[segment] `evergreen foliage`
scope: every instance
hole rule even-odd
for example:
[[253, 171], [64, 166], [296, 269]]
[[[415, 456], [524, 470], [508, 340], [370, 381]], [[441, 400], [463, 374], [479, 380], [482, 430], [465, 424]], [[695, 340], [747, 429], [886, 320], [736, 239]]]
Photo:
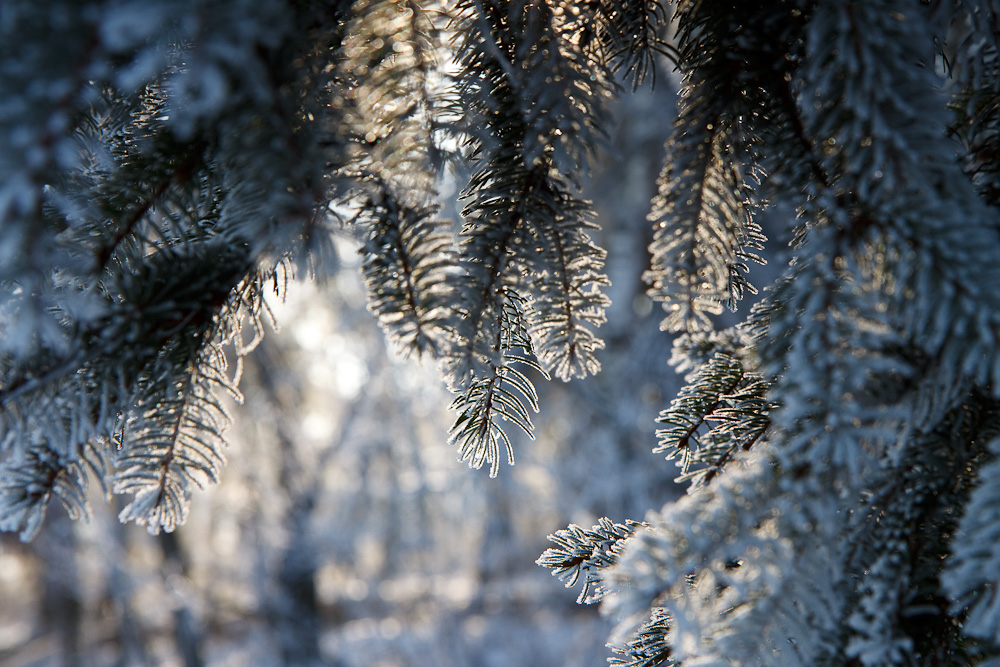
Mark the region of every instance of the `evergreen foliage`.
[[[667, 314], [661, 327], [678, 335], [673, 361], [687, 384], [660, 419], [658, 453], [676, 461], [689, 493], [636, 521], [557, 530], [539, 563], [618, 619], [613, 665], [987, 664], [1000, 658], [996, 473], [1000, 383], [1000, 182], [1000, 44], [996, 0], [783, 0], [765, 3], [633, 0], [409, 0], [301, 1], [8, 0], [0, 9], [0, 456], [0, 528], [33, 538], [53, 496], [76, 518], [86, 516], [88, 479], [130, 498], [120, 518], [169, 532], [186, 519], [192, 488], [216, 482], [225, 459], [223, 393], [238, 395], [239, 361], [261, 336], [267, 290], [279, 291], [288, 271], [325, 273], [332, 233], [359, 239], [371, 310], [398, 351], [433, 357], [456, 396], [452, 437], [461, 458], [496, 475], [503, 453], [513, 463], [511, 424], [531, 436], [537, 377], [578, 378], [598, 373], [606, 307], [605, 252], [595, 242], [598, 219], [584, 192], [588, 164], [610, 141], [610, 102], [669, 62], [680, 75], [680, 98], [649, 218], [653, 227], [646, 281]], [[758, 213], [775, 201], [797, 210], [781, 274], [739, 326], [719, 330], [714, 316], [756, 292], [747, 275], [766, 244]], [[442, 217], [437, 186], [465, 174], [460, 222]]]
[[576, 585], [584, 577], [577, 603], [591, 604], [603, 598], [606, 592], [601, 583], [600, 570], [617, 562], [621, 546], [641, 524], [630, 521], [625, 524], [617, 524], [606, 518], [602, 518], [597, 525], [588, 530], [574, 524], [553, 534], [550, 538], [558, 547], [547, 549], [537, 561], [539, 565], [553, 570], [553, 575], [564, 581], [568, 588]]

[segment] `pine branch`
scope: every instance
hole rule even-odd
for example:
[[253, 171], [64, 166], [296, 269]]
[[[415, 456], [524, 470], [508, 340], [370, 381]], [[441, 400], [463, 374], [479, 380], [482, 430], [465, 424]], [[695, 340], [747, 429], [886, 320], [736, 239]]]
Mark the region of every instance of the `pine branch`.
[[535, 254], [524, 257], [524, 273], [534, 278], [525, 288], [531, 299], [527, 312], [528, 330], [542, 368], [563, 380], [595, 374], [601, 369], [595, 352], [604, 348], [604, 343], [592, 330], [605, 322], [605, 309], [611, 302], [599, 289], [611, 283], [601, 271], [606, 253], [592, 243], [585, 229], [594, 227], [589, 218], [589, 212], [568, 196], [560, 197], [555, 193], [556, 204], [562, 198], [562, 214], [556, 216], [545, 225], [534, 223]]
[[490, 476], [495, 477], [499, 472], [501, 442], [506, 452], [508, 463], [513, 464], [513, 446], [501, 422], [513, 424], [529, 436], [533, 438], [533, 427], [528, 410], [538, 412], [538, 395], [531, 382], [519, 367], [532, 368], [544, 374], [532, 357], [530, 341], [524, 328], [522, 307], [515, 293], [505, 292], [503, 309], [496, 346], [500, 354], [501, 363], [491, 367], [486, 377], [475, 379], [452, 404], [451, 409], [461, 412], [450, 430], [450, 441], [459, 446], [460, 460], [468, 460], [471, 467], [479, 468], [486, 462], [490, 462]]
[[615, 523], [606, 518], [601, 518], [598, 524], [588, 530], [573, 524], [548, 536], [549, 541], [557, 545], [544, 551], [535, 563], [552, 570], [552, 574], [565, 584], [567, 588], [572, 588], [583, 579], [582, 589], [577, 599], [577, 604], [592, 604], [604, 597], [607, 592], [602, 583], [600, 571], [616, 563], [623, 544], [642, 523], [629, 521], [624, 524]]
[[[667, 460], [676, 459], [681, 472], [677, 482], [691, 482], [691, 491], [708, 483], [724, 469], [737, 453], [749, 451], [770, 427], [769, 413], [773, 407], [767, 397], [770, 384], [755, 373], [746, 372], [738, 359], [717, 352], [703, 367], [694, 372], [669, 409], [662, 412], [656, 422], [665, 426], [657, 431], [659, 442], [652, 452], [667, 453]], [[711, 426], [699, 435], [705, 425]]]
[[[231, 386], [224, 373], [224, 352], [210, 345], [204, 347], [196, 338], [188, 349], [167, 350], [153, 370], [146, 387], [129, 417], [120, 451], [115, 461], [117, 472], [113, 481], [115, 493], [133, 495], [134, 499], [120, 512], [119, 519], [146, 526], [150, 533], [171, 532], [186, 520], [193, 484], [201, 488], [217, 481], [224, 462], [222, 434], [228, 422], [228, 416], [220, 401], [219, 390], [229, 390]], [[177, 354], [188, 357], [187, 363], [178, 363]]]
[[446, 283], [454, 264], [451, 235], [445, 222], [435, 218], [435, 207], [414, 208], [397, 201], [389, 191], [384, 191], [379, 202], [370, 201], [364, 212], [369, 237], [361, 250], [365, 258], [362, 268], [369, 294], [369, 306], [387, 335], [404, 354], [411, 351], [441, 356], [445, 353], [446, 321]]
[[[121, 218], [114, 223], [116, 230], [110, 238], [105, 240], [95, 253], [98, 275], [107, 271], [112, 258], [117, 254], [123, 242], [132, 238], [141, 224], [173, 187], [184, 187], [204, 157], [207, 145], [203, 140], [185, 147], [170, 146], [163, 152], [170, 154], [182, 153], [179, 158], [171, 158], [167, 163], [169, 170], [153, 188], [150, 192], [129, 206], [121, 207], [121, 203], [113, 200], [106, 202], [104, 207], [113, 215]], [[128, 173], [123, 176], [128, 179], [149, 178], [152, 166], [163, 168], [162, 162], [146, 159], [133, 159], [132, 164], [127, 165]], [[100, 183], [100, 188], [116, 196], [142, 187], [141, 183], [123, 184], [113, 176], [111, 182]], [[127, 215], [121, 217], [118, 211], [127, 211]]]
[[20, 541], [27, 542], [32, 541], [41, 529], [49, 501], [54, 497], [59, 498], [72, 520], [91, 517], [89, 504], [86, 497], [87, 482], [84, 468], [81, 461], [70, 461], [43, 445], [28, 447], [23, 456], [0, 463], [0, 531], [19, 531]]
[[[678, 51], [684, 78], [678, 117], [667, 145], [668, 156], [657, 183], [658, 189], [649, 218], [654, 227], [651, 268], [645, 275], [650, 297], [661, 302], [667, 314], [660, 327], [668, 331], [702, 331], [712, 328], [709, 316], [720, 313], [724, 302], [733, 308], [746, 292], [756, 292], [744, 276], [748, 261], [764, 263], [755, 251], [763, 248], [764, 235], [751, 216], [751, 182], [741, 167], [755, 138], [744, 126], [743, 106], [749, 106], [745, 89], [734, 89], [734, 77], [739, 71], [739, 64], [727, 56], [725, 51], [737, 41], [740, 17], [721, 16], [689, 1], [677, 8]], [[750, 9], [746, 20], [760, 20]]]
[[670, 409], [662, 412], [656, 421], [665, 427], [657, 431], [659, 442], [653, 453], [668, 452], [667, 460], [682, 456], [679, 466], [685, 474], [696, 451], [699, 447], [696, 434], [706, 420], [722, 403], [724, 397], [734, 391], [743, 379], [742, 367], [738, 361], [722, 354], [716, 354], [710, 362], [693, 374], [692, 379], [672, 402]]
[[613, 86], [607, 68], [586, 38], [588, 14], [536, 3], [472, 2], [460, 5], [460, 20], [467, 33], [460, 52], [466, 72], [458, 85], [470, 116], [482, 119], [490, 130], [488, 143], [481, 133], [469, 132], [470, 154], [480, 163], [464, 195], [468, 202], [461, 251], [466, 275], [459, 286], [463, 308], [456, 327], [461, 343], [451, 366], [453, 381], [483, 373], [482, 359], [497, 365], [496, 350], [490, 348], [499, 311], [495, 295], [499, 288], [515, 290], [523, 298], [533, 346], [544, 368], [563, 378], [594, 372], [598, 366], [593, 352], [602, 345], [590, 328], [601, 324], [606, 300], [598, 291], [607, 282], [601, 271], [604, 255], [586, 235], [590, 208], [571, 195], [557, 169], [569, 174], [582, 168], [589, 153], [604, 140], [604, 98]]
[[678, 664], [671, 659], [672, 652], [668, 638], [670, 618], [666, 611], [660, 607], [652, 607], [649, 621], [641, 625], [638, 629], [622, 647], [611, 645], [614, 654], [609, 660], [609, 664], [613, 667], [672, 667]]
[[431, 10], [414, 1], [363, 0], [354, 7], [351, 20], [345, 30], [338, 76], [348, 84], [344, 101], [344, 133], [349, 143], [350, 166], [346, 171], [377, 180], [379, 187], [393, 190], [395, 197], [408, 204], [433, 198], [434, 174], [442, 151], [435, 137], [435, 129], [445, 102], [445, 90], [435, 81], [440, 49]]
[[615, 0], [602, 0], [600, 14], [603, 21], [595, 22], [595, 30], [609, 52], [616, 71], [626, 79], [631, 79], [632, 87], [636, 88], [649, 78], [655, 86], [656, 79], [656, 56], [665, 55], [677, 63], [678, 59], [675, 48], [661, 36], [669, 21], [669, 10], [658, 0], [641, 0], [626, 2]]

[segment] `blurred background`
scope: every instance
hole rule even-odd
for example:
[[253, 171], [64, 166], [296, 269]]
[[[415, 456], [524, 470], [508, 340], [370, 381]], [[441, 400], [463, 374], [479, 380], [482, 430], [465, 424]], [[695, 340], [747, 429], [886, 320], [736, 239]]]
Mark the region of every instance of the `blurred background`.
[[294, 282], [274, 308], [280, 332], [270, 333], [244, 364], [242, 405], [233, 405], [228, 462], [220, 484], [196, 495], [188, 523], [175, 533], [156, 536], [116, 522], [117, 507], [94, 488], [94, 518], [88, 523], [68, 521], [61, 507], [52, 506], [40, 537], [21, 545], [14, 534], [0, 534], [0, 666], [247, 665], [589, 667], [607, 664], [606, 639], [613, 624], [594, 608], [575, 605], [575, 595], [533, 562], [549, 546], [545, 536], [574, 522], [589, 528], [601, 516], [638, 519], [679, 494], [674, 464], [653, 453], [656, 413], [667, 406], [680, 384], [669, 367], [670, 339], [657, 329], [661, 314], [645, 296], [641, 278], [651, 234], [646, 216], [675, 104], [671, 85], [659, 85], [657, 92], [641, 91], [619, 103], [617, 127], [609, 143], [617, 150], [596, 167], [586, 188], [599, 213], [598, 243], [607, 249], [613, 304], [602, 332], [607, 343], [600, 376], [566, 384], [536, 379], [542, 402], [534, 441], [515, 436], [515, 467], [503, 466], [497, 479], [457, 461], [457, 452], [447, 441], [450, 397], [431, 362], [395, 358], [366, 310], [356, 244], [338, 240], [338, 266], [321, 282]]

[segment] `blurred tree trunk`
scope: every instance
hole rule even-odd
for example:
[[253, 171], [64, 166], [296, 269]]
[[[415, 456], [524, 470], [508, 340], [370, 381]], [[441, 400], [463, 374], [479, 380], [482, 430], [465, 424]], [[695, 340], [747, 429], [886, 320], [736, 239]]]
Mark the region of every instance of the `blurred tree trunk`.
[[203, 667], [205, 663], [202, 657], [202, 633], [195, 615], [189, 603], [190, 597], [183, 588], [189, 577], [189, 563], [183, 546], [174, 532], [160, 534], [159, 542], [164, 559], [164, 572], [167, 577], [179, 577], [181, 589], [177, 591], [178, 586], [171, 586], [168, 580], [168, 589], [174, 588], [177, 599], [173, 614], [175, 623], [175, 640], [178, 654], [182, 657], [184, 667]]
[[[321, 629], [316, 579], [318, 565], [311, 535], [310, 524], [320, 486], [322, 465], [314, 468], [305, 466], [283, 419], [279, 418], [274, 423], [276, 440], [280, 454], [278, 458], [279, 471], [278, 482], [288, 495], [287, 517], [283, 524], [288, 527], [288, 538], [280, 554], [279, 571], [276, 578], [277, 589], [268, 605], [273, 615], [273, 623], [284, 664], [306, 667], [323, 664], [320, 652], [320, 635]], [[261, 388], [280, 415], [293, 415], [301, 401], [298, 396], [288, 397], [279, 387], [278, 371], [288, 365], [281, 357], [281, 351], [269, 338], [265, 338], [254, 354], [248, 358]], [[296, 405], [289, 405], [289, 397]]]
[[[144, 630], [140, 618], [132, 605], [134, 570], [129, 564], [128, 555], [130, 531], [127, 525], [112, 521], [109, 525], [107, 542], [113, 545], [113, 552], [103, 551], [108, 563], [107, 594], [113, 609], [116, 626], [115, 632], [120, 650], [120, 654], [115, 666], [122, 667], [145, 666], [151, 663], [144, 639]], [[113, 514], [121, 509], [116, 497], [109, 499], [109, 509]]]
[[300, 524], [308, 524], [308, 515], [290, 518], [292, 535], [284, 550], [277, 579], [279, 590], [275, 604], [275, 624], [285, 665], [307, 666], [322, 665], [319, 642], [320, 634], [319, 607], [316, 586], [317, 565], [314, 550], [309, 543], [308, 529]]
[[117, 663], [117, 667], [127, 667], [151, 664], [143, 639], [143, 633], [131, 603], [131, 577], [127, 571], [116, 562], [111, 565], [109, 576], [109, 592], [115, 612], [116, 632], [121, 651], [120, 657]]
[[489, 614], [497, 611], [496, 606], [504, 603], [496, 597], [503, 592], [499, 589], [507, 581], [506, 576], [511, 568], [512, 558], [509, 550], [518, 544], [511, 521], [512, 512], [511, 500], [516, 495], [516, 484], [512, 474], [501, 474], [485, 483], [485, 501], [486, 521], [480, 541], [476, 570], [477, 589], [469, 608], [470, 612], [477, 614]]
[[51, 512], [51, 520], [36, 542], [37, 553], [46, 565], [43, 571], [41, 582], [40, 628], [42, 633], [52, 632], [57, 635], [60, 654], [60, 664], [64, 667], [82, 667], [81, 654], [82, 623], [83, 619], [80, 583], [76, 554], [77, 541], [73, 523], [63, 511]]

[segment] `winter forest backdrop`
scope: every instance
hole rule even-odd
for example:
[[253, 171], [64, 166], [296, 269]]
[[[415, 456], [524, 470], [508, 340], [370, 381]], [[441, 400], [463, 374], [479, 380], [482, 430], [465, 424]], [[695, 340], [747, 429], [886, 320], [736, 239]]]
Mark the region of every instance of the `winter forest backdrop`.
[[0, 5], [0, 529], [18, 536], [0, 542], [0, 660], [9, 665], [599, 665], [638, 667], [1000, 665], [1000, 0], [283, 0], [4, 0]]

